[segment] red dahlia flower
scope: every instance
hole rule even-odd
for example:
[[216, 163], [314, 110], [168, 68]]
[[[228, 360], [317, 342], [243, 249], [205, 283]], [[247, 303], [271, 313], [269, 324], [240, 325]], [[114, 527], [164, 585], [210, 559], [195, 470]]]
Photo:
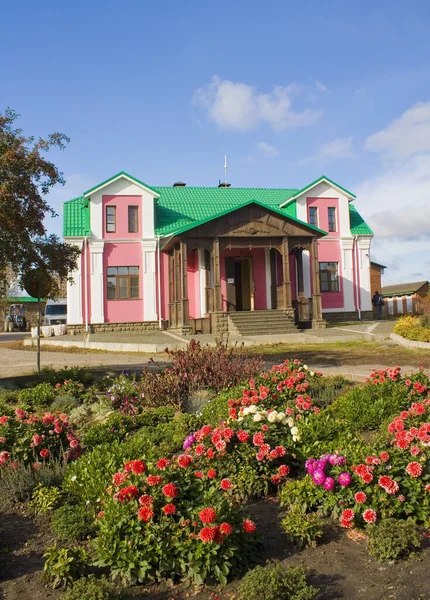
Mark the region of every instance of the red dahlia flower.
[[198, 471], [194, 473], [194, 476], [200, 479], [203, 479], [204, 475], [205, 474], [201, 471]]
[[348, 522], [353, 521], [354, 517], [355, 516], [353, 511], [350, 509], [346, 509], [342, 512], [341, 516], [341, 520], [348, 521]]
[[209, 469], [207, 472], [207, 477], [210, 479], [214, 479], [216, 477], [217, 473], [218, 472], [214, 469]]
[[225, 478], [221, 480], [221, 488], [225, 491], [231, 488], [232, 486], [230, 479], [226, 478]]
[[178, 490], [175, 484], [171, 483], [167, 483], [162, 489], [163, 494], [167, 497], [171, 498], [175, 498], [178, 494]]
[[256, 530], [256, 526], [254, 522], [251, 519], [247, 518], [243, 523], [243, 527], [246, 532], [249, 533], [254, 533]]
[[189, 455], [183, 454], [178, 457], [178, 463], [181, 468], [185, 468], [189, 466], [192, 462], [193, 460], [191, 456]]
[[232, 525], [226, 522], [224, 522], [220, 525], [219, 529], [222, 534], [227, 536], [231, 534], [233, 532], [233, 528]]
[[249, 441], [250, 437], [249, 433], [243, 430], [239, 430], [236, 434], [240, 442], [244, 443]]
[[40, 456], [43, 458], [48, 458], [50, 455], [50, 453], [48, 449], [42, 449], [40, 452]]
[[365, 503], [367, 499], [367, 496], [365, 492], [359, 491], [361, 492], [357, 492], [354, 497], [356, 502], [360, 504], [363, 503]]
[[411, 477], [415, 478], [419, 477], [422, 473], [422, 466], [417, 462], [412, 462], [407, 465], [406, 470], [406, 471]]
[[127, 479], [127, 475], [124, 473], [120, 472], [113, 474], [112, 480], [113, 484], [117, 487], [118, 487], [123, 484], [126, 480]]
[[132, 485], [124, 488], [119, 491], [118, 496], [118, 501], [120, 502], [124, 502], [135, 498], [138, 496], [139, 492], [137, 487]]
[[176, 507], [174, 504], [170, 503], [169, 503], [165, 505], [162, 510], [163, 510], [164, 514], [167, 515], [174, 514], [176, 511]]
[[151, 507], [146, 505], [141, 507], [138, 510], [138, 519], [144, 522], [148, 522], [154, 515], [154, 513]]
[[283, 477], [287, 476], [289, 474], [290, 470], [289, 466], [285, 465], [281, 465], [278, 470], [280, 476]]
[[146, 483], [150, 486], [155, 486], [161, 484], [163, 479], [161, 476], [152, 475], [148, 475], [146, 479]]
[[201, 521], [205, 524], [211, 524], [216, 518], [216, 513], [214, 509], [209, 507], [208, 507], [206, 508], [205, 508], [199, 512], [199, 517]]
[[[131, 460], [124, 465], [124, 470], [129, 473], [131, 472], [135, 474], [142, 474], [146, 469], [146, 467], [144, 463], [140, 460]], [[72, 442], [69, 444], [72, 445]]]
[[168, 467], [170, 463], [169, 459], [162, 457], [156, 464], [157, 469], [162, 470], [163, 470]]
[[371, 509], [367, 509], [363, 514], [363, 519], [364, 519], [366, 523], [373, 523], [375, 522], [377, 518], [377, 514], [375, 510]]
[[200, 540], [204, 542], [204, 543], [208, 543], [214, 541], [217, 532], [216, 532], [215, 528], [207, 527], [203, 527], [199, 533]]
[[150, 495], [144, 495], [140, 496], [138, 501], [140, 505], [152, 505], [154, 500], [152, 496]]

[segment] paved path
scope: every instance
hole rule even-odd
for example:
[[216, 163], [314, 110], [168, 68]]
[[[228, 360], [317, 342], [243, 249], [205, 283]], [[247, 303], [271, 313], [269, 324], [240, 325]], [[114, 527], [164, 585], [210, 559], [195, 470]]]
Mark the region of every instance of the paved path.
[[29, 333], [21, 332], [8, 333], [0, 332], [0, 344], [6, 342], [14, 341], [18, 341], [26, 338], [30, 336], [30, 334]]

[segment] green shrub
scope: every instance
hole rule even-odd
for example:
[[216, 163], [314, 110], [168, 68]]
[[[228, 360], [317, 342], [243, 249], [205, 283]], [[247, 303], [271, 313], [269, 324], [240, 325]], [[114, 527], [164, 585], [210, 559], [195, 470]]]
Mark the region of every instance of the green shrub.
[[342, 376], [337, 375], [335, 376], [309, 378], [309, 387], [307, 392], [311, 397], [315, 406], [323, 408], [331, 404], [342, 394], [346, 393], [354, 384], [349, 380]]
[[53, 412], [54, 411], [69, 413], [74, 409], [79, 406], [79, 400], [73, 396], [69, 394], [60, 394], [62, 395], [57, 395], [56, 399], [51, 403], [50, 408]]
[[30, 465], [19, 464], [14, 468], [1, 469], [0, 474], [0, 504], [6, 506], [18, 502], [26, 501], [30, 499], [38, 483], [44, 487], [61, 486], [63, 479], [66, 466], [62, 461], [54, 460], [45, 462], [38, 470], [34, 470]]
[[54, 388], [48, 383], [40, 383], [34, 387], [21, 390], [18, 394], [18, 401], [20, 405], [26, 409], [32, 409], [38, 407], [47, 407], [54, 401], [56, 396]]
[[6, 414], [2, 410], [2, 406], [14, 405], [18, 403], [18, 391], [4, 388], [0, 388], [0, 414]]
[[66, 541], [69, 540], [76, 541], [80, 541], [84, 540], [92, 534], [94, 530], [94, 517], [89, 511], [85, 505], [73, 505], [67, 504], [55, 510], [51, 522], [51, 528], [58, 539]]
[[242, 392], [245, 388], [245, 385], [238, 385], [229, 390], [220, 392], [216, 397], [211, 400], [203, 407], [202, 414], [202, 418], [203, 422], [215, 427], [223, 420], [228, 419], [228, 407], [227, 402], [231, 397], [236, 398], [241, 397]]
[[119, 588], [118, 584], [114, 584], [110, 582], [104, 577], [97, 578], [91, 574], [90, 576], [81, 578], [72, 583], [71, 587], [67, 590], [63, 596], [63, 600], [125, 600], [127, 595], [124, 589]]
[[410, 340], [425, 342], [430, 342], [430, 320], [428, 315], [419, 316], [409, 315], [405, 315], [398, 318], [393, 329], [394, 333]]
[[94, 377], [90, 370], [86, 367], [74, 367], [70, 368], [66, 367], [62, 369], [58, 370], [48, 367], [43, 367], [39, 377], [43, 382], [54, 386], [57, 384], [63, 384], [65, 380], [73, 380], [85, 385], [89, 385], [94, 382]]
[[56, 486], [48, 487], [44, 486], [38, 483], [32, 495], [32, 498], [29, 504], [29, 508], [37, 515], [42, 515], [52, 511], [58, 506], [62, 495], [60, 490]]
[[367, 530], [369, 535], [368, 542], [369, 553], [374, 556], [380, 561], [387, 560], [394, 560], [407, 557], [414, 549], [419, 549], [421, 545], [421, 539], [417, 531], [415, 522], [411, 519], [404, 521], [398, 520], [394, 518], [388, 518], [375, 525], [368, 526]]
[[67, 585], [84, 575], [90, 562], [89, 555], [87, 551], [82, 547], [63, 548], [59, 548], [55, 545], [47, 548], [43, 556], [45, 560], [43, 577], [51, 584], [53, 588]]
[[295, 545], [299, 547], [306, 546], [316, 547], [317, 541], [323, 535], [322, 520], [320, 516], [316, 513], [306, 513], [296, 510], [286, 514], [281, 523], [286, 533], [288, 540]]
[[319, 590], [307, 584], [306, 577], [306, 570], [302, 567], [293, 567], [285, 568], [282, 564], [275, 562], [271, 562], [264, 567], [258, 566], [245, 575], [239, 587], [241, 600], [312, 600], [317, 594]]

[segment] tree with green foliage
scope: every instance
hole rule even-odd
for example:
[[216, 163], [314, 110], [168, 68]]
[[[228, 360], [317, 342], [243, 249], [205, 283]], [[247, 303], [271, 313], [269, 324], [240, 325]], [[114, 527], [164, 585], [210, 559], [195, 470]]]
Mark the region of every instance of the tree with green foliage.
[[21, 280], [28, 273], [35, 269], [46, 272], [53, 280], [53, 296], [59, 280], [64, 280], [76, 266], [79, 250], [61, 241], [58, 236], [48, 233], [44, 224], [45, 216], [57, 216], [46, 200], [46, 196], [55, 184], [65, 185], [63, 175], [54, 164], [46, 159], [45, 154], [52, 148], [64, 149], [69, 141], [68, 137], [58, 132], [51, 134], [45, 139], [24, 136], [22, 130], [13, 127], [18, 115], [11, 109], [6, 109], [5, 113], [0, 115], [0, 272], [8, 268], [20, 275]]

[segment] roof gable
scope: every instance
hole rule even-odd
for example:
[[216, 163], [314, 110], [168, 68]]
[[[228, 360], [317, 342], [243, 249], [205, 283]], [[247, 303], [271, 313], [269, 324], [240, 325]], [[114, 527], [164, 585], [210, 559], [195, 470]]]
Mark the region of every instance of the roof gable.
[[104, 181], [83, 193], [83, 196], [87, 197], [94, 193], [99, 191], [105, 187], [116, 181], [120, 179], [125, 179], [131, 183], [136, 185], [147, 191], [151, 192], [154, 197], [159, 198], [159, 193], [153, 188], [136, 178], [132, 176], [124, 171], [122, 171], [117, 174]]
[[309, 191], [315, 187], [319, 184], [325, 182], [331, 187], [336, 189], [346, 196], [351, 200], [355, 199], [356, 196], [344, 188], [325, 176], [321, 176], [321, 177], [299, 190], [291, 197], [282, 204], [281, 203], [281, 208], [292, 202], [305, 193]]

